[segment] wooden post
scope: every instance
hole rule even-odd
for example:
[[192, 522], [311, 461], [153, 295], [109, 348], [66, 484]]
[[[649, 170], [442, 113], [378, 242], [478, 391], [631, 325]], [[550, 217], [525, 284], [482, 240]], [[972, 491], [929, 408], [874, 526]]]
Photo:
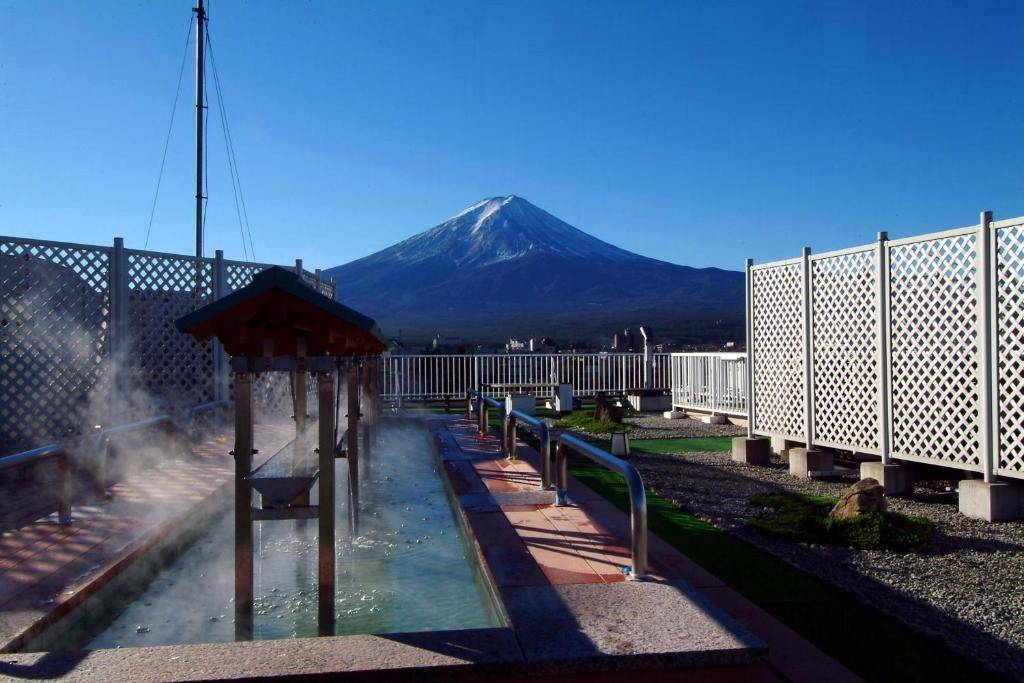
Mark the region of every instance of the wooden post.
[[813, 351], [812, 298], [813, 294], [811, 266], [811, 247], [804, 247], [802, 254], [803, 284], [803, 343], [804, 377], [804, 431], [805, 445], [808, 450], [812, 449], [815, 430], [813, 371], [814, 356]]
[[252, 395], [253, 373], [244, 372], [235, 374], [235, 534], [235, 640], [251, 640], [253, 632], [253, 552], [252, 529], [252, 490], [248, 477], [252, 471], [253, 429], [253, 399]]
[[335, 476], [334, 470], [335, 454], [334, 432], [335, 410], [335, 376], [333, 372], [321, 372], [318, 377], [319, 441], [318, 540], [318, 631], [321, 636], [334, 634], [335, 606]]
[[884, 466], [890, 464], [891, 454], [891, 433], [890, 429], [891, 415], [891, 389], [889, 373], [891, 362], [889, 342], [889, 262], [887, 242], [888, 233], [883, 231], [877, 233], [876, 254], [876, 277], [877, 299], [876, 334], [878, 341], [877, 359], [878, 367], [879, 445], [881, 452], [881, 460]]
[[357, 532], [358, 524], [359, 484], [359, 422], [360, 412], [359, 369], [358, 365], [353, 364], [348, 367], [346, 382], [347, 386], [347, 456], [349, 479], [349, 511], [350, 531], [354, 536]]

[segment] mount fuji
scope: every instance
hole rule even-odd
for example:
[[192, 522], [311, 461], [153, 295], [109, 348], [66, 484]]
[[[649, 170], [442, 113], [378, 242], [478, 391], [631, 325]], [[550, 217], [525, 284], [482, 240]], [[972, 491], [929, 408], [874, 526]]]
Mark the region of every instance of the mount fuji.
[[643, 323], [652, 327], [658, 339], [696, 345], [742, 339], [744, 280], [742, 272], [682, 266], [635, 254], [593, 237], [515, 195], [481, 200], [440, 224], [372, 255], [327, 270], [324, 275], [337, 277], [341, 301], [377, 319], [387, 335], [421, 343], [436, 335], [459, 337], [468, 342], [494, 342], [512, 337], [550, 336], [561, 344], [606, 342], [613, 332]]

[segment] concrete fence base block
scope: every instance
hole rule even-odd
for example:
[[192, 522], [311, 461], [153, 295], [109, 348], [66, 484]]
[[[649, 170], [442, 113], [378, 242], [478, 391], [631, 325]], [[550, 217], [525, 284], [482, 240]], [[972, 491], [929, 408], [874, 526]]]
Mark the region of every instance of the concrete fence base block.
[[833, 456], [832, 452], [816, 448], [801, 448], [789, 448], [789, 471], [791, 475], [803, 478], [810, 478], [812, 472], [819, 476], [834, 469]]
[[701, 422], [708, 424], [717, 425], [724, 424], [728, 423], [728, 419], [725, 415], [712, 414], [701, 417]]
[[982, 480], [961, 480], [959, 487], [959, 511], [965, 516], [990, 522], [1001, 522], [1017, 520], [1024, 517], [1024, 495], [1020, 486], [1003, 482], [986, 482]]
[[884, 464], [880, 461], [875, 462], [863, 462], [860, 466], [860, 479], [872, 478], [878, 481], [883, 487], [886, 495], [895, 496], [902, 496], [911, 495], [913, 488], [909, 468], [899, 463]]
[[672, 410], [663, 412], [663, 418], [672, 420], [679, 419], [683, 419], [687, 417], [687, 412], [680, 410]]
[[770, 461], [770, 451], [768, 439], [758, 438], [736, 437], [732, 439], [732, 446], [731, 459], [736, 462], [754, 465], [768, 465]]

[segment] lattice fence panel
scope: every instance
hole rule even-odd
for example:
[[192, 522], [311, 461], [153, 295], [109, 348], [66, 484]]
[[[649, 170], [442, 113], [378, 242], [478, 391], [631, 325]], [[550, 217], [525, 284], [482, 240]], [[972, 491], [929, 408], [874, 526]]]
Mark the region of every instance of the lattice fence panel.
[[1005, 476], [1024, 477], [1024, 224], [999, 229], [996, 234], [997, 256], [996, 263], [997, 281], [996, 294], [998, 298], [997, 333], [998, 351], [995, 361], [998, 369], [999, 395], [998, 434], [1000, 448], [999, 473]]
[[109, 250], [66, 244], [0, 240], [0, 455], [25, 450], [78, 433], [106, 417], [110, 385], [107, 362], [110, 344], [109, 303]]
[[976, 237], [973, 232], [957, 235], [890, 246], [890, 330], [892, 401], [892, 443], [894, 457], [931, 461], [963, 469], [981, 470], [979, 451], [979, 411], [976, 258]]
[[879, 342], [876, 324], [878, 313], [877, 269], [875, 250], [861, 251], [811, 260], [812, 304], [811, 318], [813, 351], [814, 441], [863, 452], [879, 452]]
[[212, 264], [204, 260], [197, 281], [197, 266], [194, 258], [131, 251], [127, 254], [128, 266], [128, 378], [134, 391], [128, 398], [127, 411], [137, 418], [214, 400], [214, 371], [212, 342], [197, 343], [190, 335], [182, 334], [175, 326], [175, 320], [210, 301], [213, 279]]
[[788, 435], [798, 437], [804, 434], [804, 426], [803, 279], [802, 265], [796, 263], [752, 270], [754, 374], [755, 430], [760, 433]]

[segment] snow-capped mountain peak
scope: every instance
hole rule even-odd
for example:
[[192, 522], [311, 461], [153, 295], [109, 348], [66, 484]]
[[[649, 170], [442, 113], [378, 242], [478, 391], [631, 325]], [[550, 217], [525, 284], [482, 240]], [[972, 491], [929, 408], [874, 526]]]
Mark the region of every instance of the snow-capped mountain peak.
[[544, 253], [590, 258], [636, 259], [636, 255], [597, 239], [577, 229], [516, 195], [483, 199], [436, 226], [395, 245], [381, 254], [411, 262], [443, 257], [458, 265], [481, 265]]

